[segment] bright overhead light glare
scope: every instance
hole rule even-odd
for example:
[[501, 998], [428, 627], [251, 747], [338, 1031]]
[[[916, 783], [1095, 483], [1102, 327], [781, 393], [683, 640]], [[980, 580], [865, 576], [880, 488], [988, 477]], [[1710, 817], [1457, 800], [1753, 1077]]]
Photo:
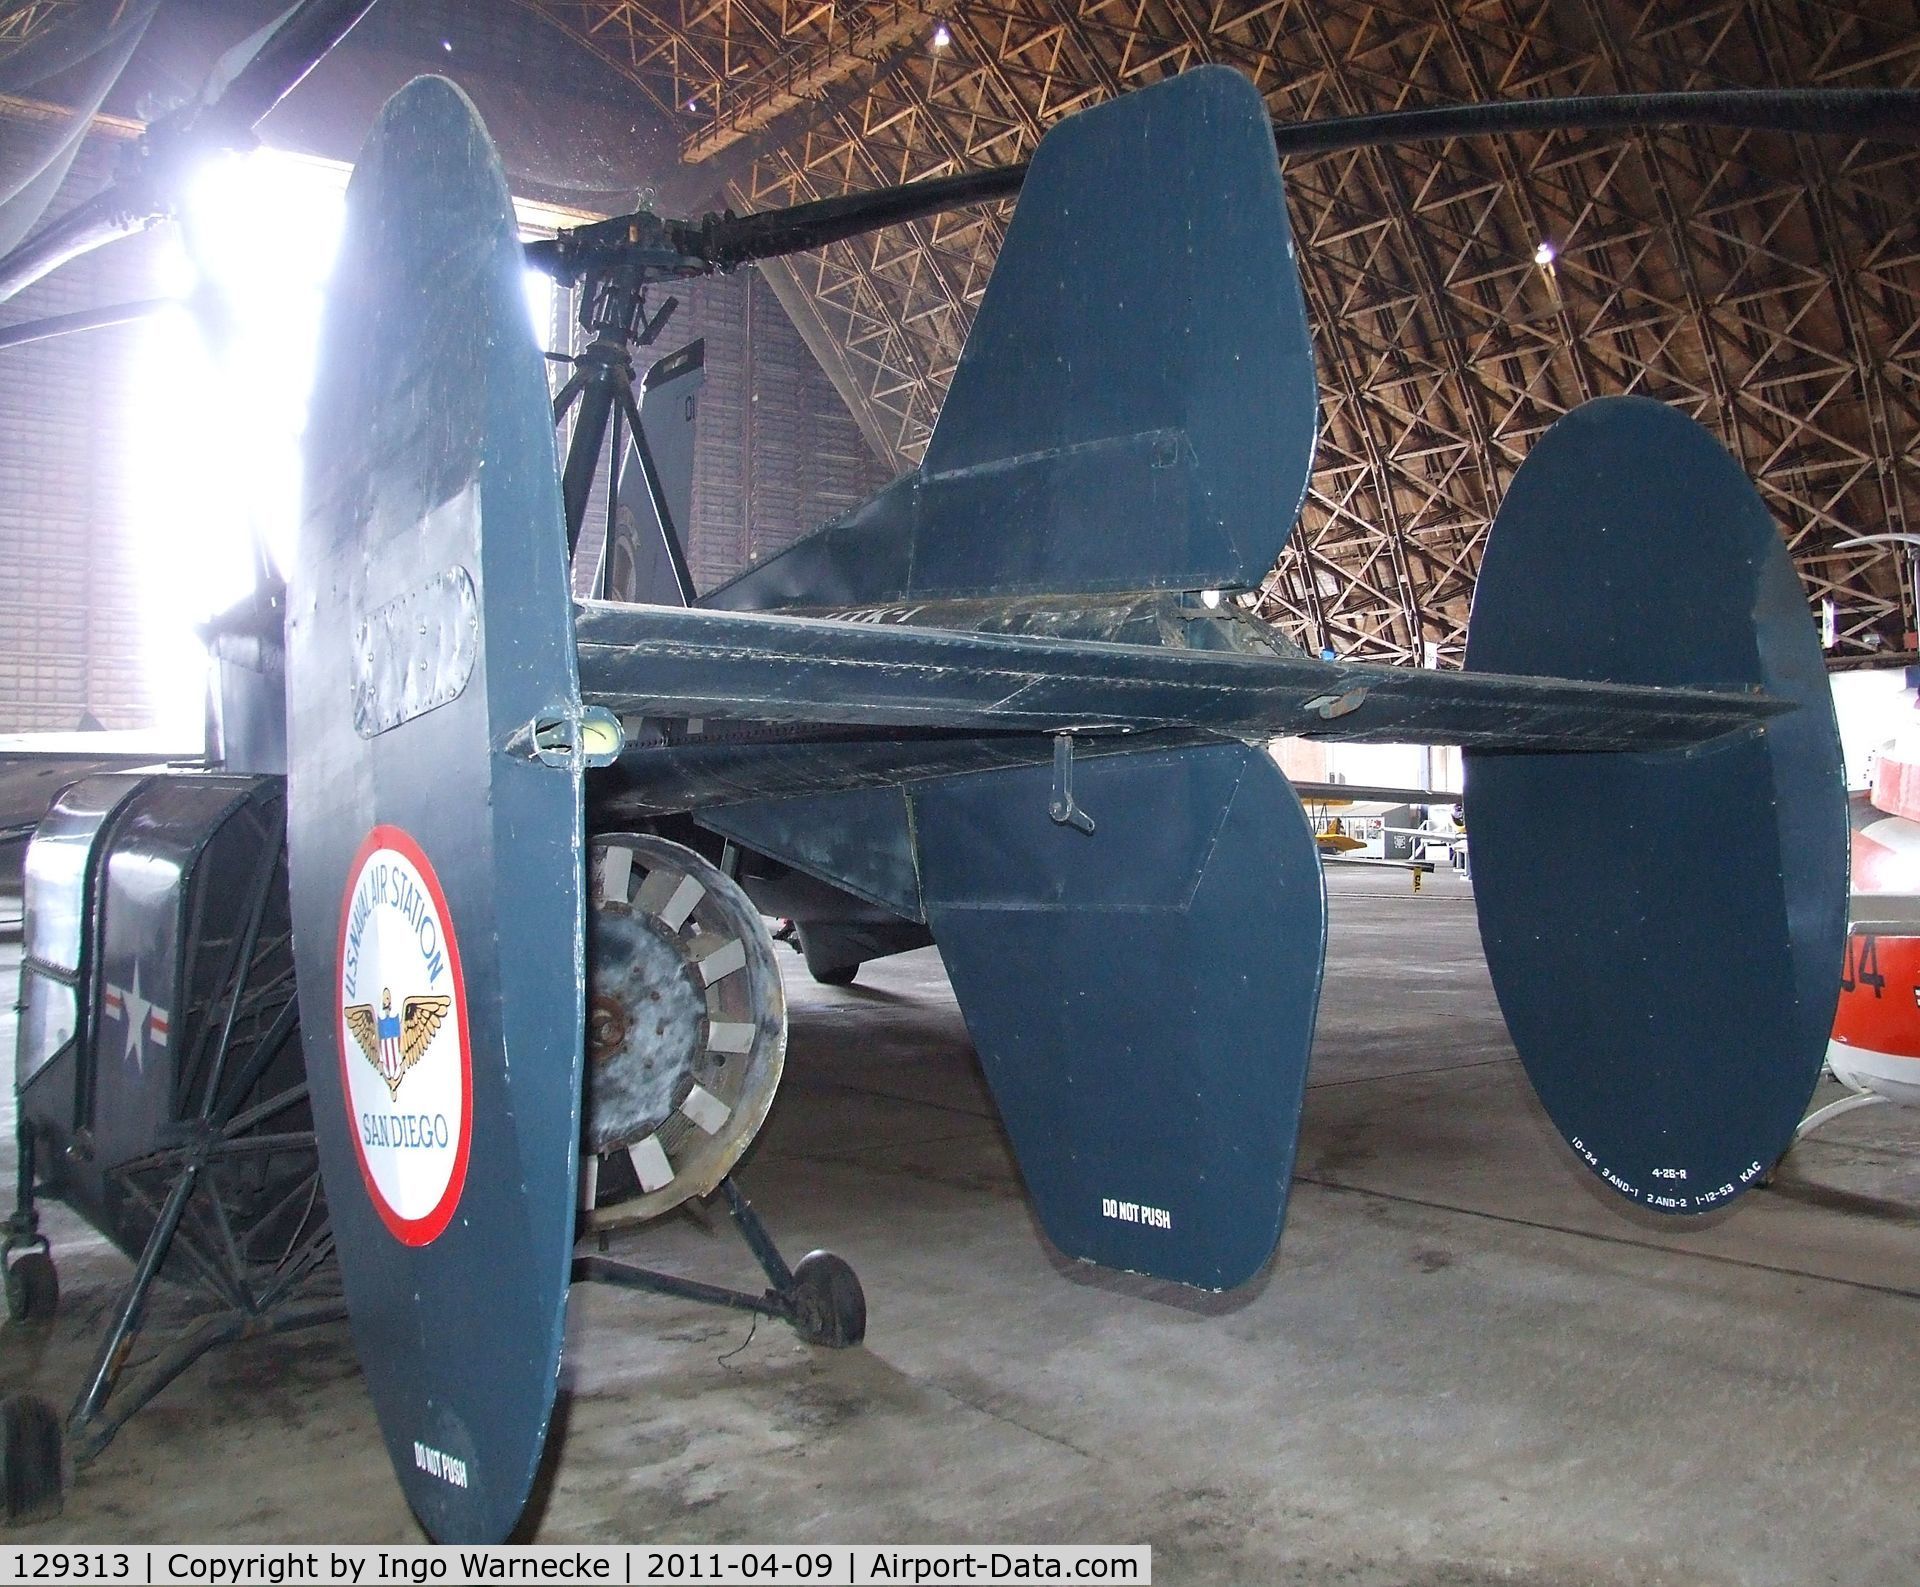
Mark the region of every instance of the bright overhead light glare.
[[[190, 740], [201, 725], [205, 655], [193, 625], [245, 595], [252, 583], [256, 540], [283, 569], [291, 560], [300, 520], [301, 442], [318, 345], [324, 290], [345, 220], [345, 170], [324, 162], [263, 148], [202, 165], [189, 182], [185, 208], [191, 224], [157, 233], [156, 296], [200, 295], [210, 311], [201, 321], [182, 309], [158, 315], [137, 328], [127, 383], [135, 565], [143, 592], [143, 662], [156, 726]], [[550, 277], [528, 270], [523, 280], [529, 322], [542, 344], [554, 332], [555, 288]]]
[[1204, 606], [1209, 609], [1217, 609], [1221, 603], [1222, 595], [1221, 591], [1217, 589], [1205, 589], [1200, 592], [1200, 597]]
[[1536, 247], [1533, 254], [1534, 263], [1543, 268], [1551, 267], [1557, 256], [1557, 250], [1552, 242], [1547, 240], [1542, 240]]
[[555, 302], [555, 283], [551, 277], [536, 269], [528, 269], [523, 272], [523, 291], [536, 341], [544, 348], [554, 332]]
[[192, 175], [185, 200], [190, 227], [160, 233], [157, 284], [190, 283], [209, 305], [204, 325], [184, 311], [161, 315], [139, 328], [128, 370], [129, 448], [137, 488], [132, 505], [133, 557], [143, 587], [143, 662], [156, 727], [191, 735], [200, 725], [205, 657], [192, 625], [242, 596], [251, 585], [255, 538], [285, 567], [299, 518], [300, 441], [316, 347], [322, 294], [344, 218], [342, 171], [263, 148], [247, 155], [209, 162]]
[[451, 52], [453, 47], [449, 39], [442, 39], [441, 44], [443, 51]]
[[951, 34], [947, 26], [943, 23], [938, 23], [932, 35], [932, 47], [937, 50], [944, 49], [951, 44]]

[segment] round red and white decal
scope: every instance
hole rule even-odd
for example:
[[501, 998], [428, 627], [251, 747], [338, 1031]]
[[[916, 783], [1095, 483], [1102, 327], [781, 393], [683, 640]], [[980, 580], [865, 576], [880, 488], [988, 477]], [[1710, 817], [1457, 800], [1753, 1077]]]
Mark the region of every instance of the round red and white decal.
[[433, 867], [410, 834], [383, 824], [371, 830], [349, 870], [339, 942], [339, 1045], [344, 1089], [359, 1166], [374, 1206], [391, 1234], [407, 1245], [424, 1246], [443, 1232], [457, 1207], [465, 1180], [471, 1132], [472, 1079], [465, 987], [450, 913]]

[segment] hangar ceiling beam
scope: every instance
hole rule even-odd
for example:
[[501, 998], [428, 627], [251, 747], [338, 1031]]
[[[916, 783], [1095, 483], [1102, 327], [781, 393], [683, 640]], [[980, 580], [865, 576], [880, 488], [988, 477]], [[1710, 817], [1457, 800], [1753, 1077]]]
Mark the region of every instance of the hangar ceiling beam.
[[[1920, 148], [1697, 128], [1646, 135], [1561, 133], [1288, 159], [1286, 177], [1326, 382], [1320, 449], [1300, 529], [1260, 593], [1259, 608], [1312, 648], [1417, 662], [1424, 638], [1454, 663], [1493, 506], [1538, 433], [1585, 396], [1631, 391], [1675, 403], [1708, 422], [1747, 463], [1778, 517], [1813, 596], [1834, 602], [1840, 657], [1895, 653], [1915, 626], [1903, 552], [1839, 541], [1920, 523]], [[1420, 104], [1684, 86], [1910, 86], [1920, 83], [1920, 0], [1252, 0], [943, 0], [948, 47], [918, 46], [910, 30], [869, 71], [834, 40], [906, 25], [896, 0], [830, 6], [773, 0], [685, 0], [663, 5], [522, 0], [538, 6], [656, 95], [692, 152], [733, 144], [735, 196], [752, 209], [1022, 159], [1061, 114], [1213, 59], [1252, 76], [1276, 116], [1297, 119]], [[794, 262], [794, 278], [840, 350], [838, 383], [895, 468], [919, 458], [1004, 232], [1005, 207], [934, 218]], [[729, 120], [834, 61], [831, 92], [795, 91], [743, 141]]]
[[808, 5], [803, 11], [822, 20], [821, 31], [793, 36], [785, 25], [762, 33], [772, 33], [777, 51], [765, 64], [752, 67], [730, 80], [714, 81], [704, 86], [711, 113], [705, 124], [682, 141], [682, 158], [689, 163], [701, 162], [727, 148], [926, 31], [937, 8], [932, 5], [895, 3], [859, 8], [830, 5]]

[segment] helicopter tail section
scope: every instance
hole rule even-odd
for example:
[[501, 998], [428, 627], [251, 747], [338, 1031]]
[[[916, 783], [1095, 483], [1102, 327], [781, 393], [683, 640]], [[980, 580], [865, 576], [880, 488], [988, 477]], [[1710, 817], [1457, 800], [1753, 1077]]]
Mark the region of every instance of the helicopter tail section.
[[736, 610], [840, 610], [940, 598], [1235, 588], [1259, 582], [1284, 546], [1305, 491], [1318, 419], [1311, 346], [1271, 128], [1259, 91], [1232, 69], [1206, 67], [1064, 120], [1041, 141], [922, 464], [860, 508], [712, 592], [701, 603]]
[[1712, 436], [1676, 410], [1642, 398], [1590, 402], [1553, 426], [1520, 468], [1492, 529], [1473, 602], [1467, 668], [1608, 682], [1762, 690], [1799, 708], [1689, 750], [1587, 754], [1468, 750], [1465, 798], [1477, 907], [1489, 969], [1514, 1042], [1546, 1109], [1582, 1160], [1621, 1195], [1665, 1213], [1710, 1211], [1760, 1179], [1789, 1144], [1819, 1074], [1838, 994], [1846, 928], [1847, 831], [1839, 746], [1828, 685], [1804, 595], [1771, 517], [1745, 473]]
[[[777, 732], [726, 740], [696, 812], [764, 795], [751, 754], [817, 753], [809, 798], [785, 807], [791, 845], [747, 839], [933, 931], [1045, 1229], [1066, 1255], [1214, 1290], [1252, 1278], [1272, 1251], [1284, 1216], [1318, 996], [1327, 912], [1316, 844], [1294, 792], [1266, 753], [1223, 735], [1275, 722], [1370, 738], [1412, 722], [1524, 748], [1472, 756], [1467, 794], [1488, 960], [1517, 1045], [1555, 1121], [1618, 1189], [1674, 1211], [1718, 1205], [1787, 1142], [1824, 1050], [1844, 931], [1845, 836], [1831, 708], [1804, 603], [1767, 514], [1733, 463], [1692, 423], [1646, 402], [1601, 402], [1563, 420], [1521, 470], [1480, 574], [1469, 665], [1523, 676], [1447, 691], [1287, 655], [1192, 657], [1177, 675], [1149, 648], [997, 639], [985, 666], [960, 636], [758, 616], [628, 607], [615, 673], [581, 673], [602, 614], [574, 607], [546, 383], [521, 299], [522, 254], [503, 172], [472, 106], [449, 82], [421, 78], [388, 103], [352, 178], [308, 430], [307, 512], [288, 582], [289, 874], [303, 1039], [318, 1146], [357, 1346], [395, 1468], [415, 1513], [436, 1539], [497, 1541], [524, 1511], [555, 1404], [579, 1190], [584, 1039], [586, 767], [621, 749], [603, 706], [652, 699], [660, 731], [599, 777], [691, 756], [704, 714]], [[861, 512], [719, 592], [715, 606], [843, 610], [860, 602], [1228, 587], [1264, 573], [1290, 527], [1312, 450], [1312, 373], [1271, 141], [1258, 93], [1234, 74], [1202, 70], [1069, 120], [1044, 141], [924, 467]], [[1591, 682], [1759, 690], [1740, 710], [1582, 694]], [[899, 756], [875, 792], [855, 751], [878, 745]], [[1005, 759], [938, 770], [961, 740]], [[1599, 750], [1563, 756], [1546, 733], [1579, 733]], [[1075, 732], [1130, 752], [1076, 756]], [[1279, 715], [1240, 715], [1251, 689]]]

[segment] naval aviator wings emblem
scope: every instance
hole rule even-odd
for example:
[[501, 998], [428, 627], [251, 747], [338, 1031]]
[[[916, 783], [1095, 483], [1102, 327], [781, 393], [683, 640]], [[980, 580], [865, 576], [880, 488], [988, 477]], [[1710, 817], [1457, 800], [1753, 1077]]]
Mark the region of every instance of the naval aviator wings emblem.
[[383, 988], [379, 1013], [369, 1004], [354, 1004], [343, 1008], [343, 1018], [350, 1033], [395, 1096], [406, 1073], [424, 1054], [448, 1013], [452, 1003], [449, 996], [413, 996], [403, 999], [398, 1017], [394, 1014], [391, 988]]

